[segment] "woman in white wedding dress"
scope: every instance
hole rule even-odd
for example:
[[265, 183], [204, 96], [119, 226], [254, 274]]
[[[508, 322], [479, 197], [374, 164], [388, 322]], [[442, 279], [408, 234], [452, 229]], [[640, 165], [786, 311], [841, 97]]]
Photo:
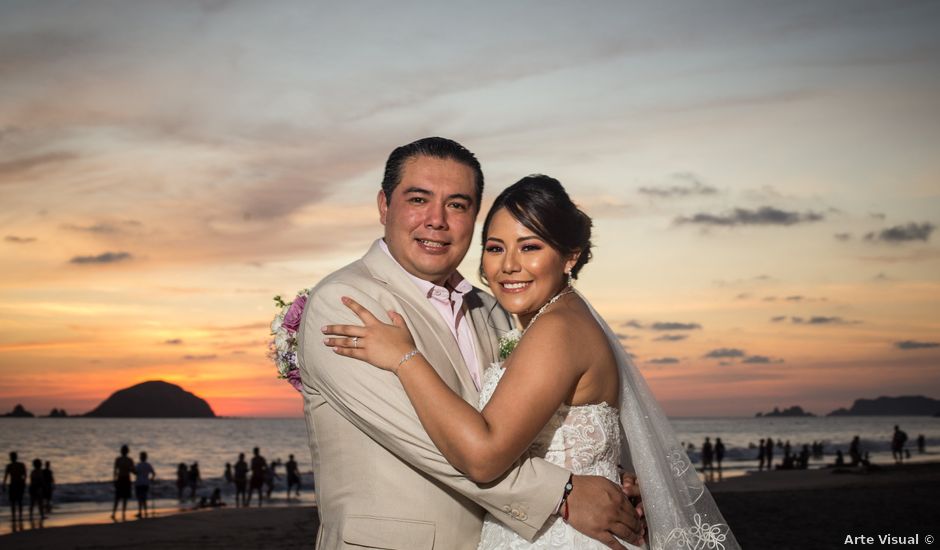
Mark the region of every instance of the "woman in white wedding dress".
[[[666, 418], [608, 325], [570, 284], [591, 257], [591, 220], [572, 203], [559, 181], [545, 176], [528, 176], [502, 192], [484, 220], [481, 275], [504, 310], [516, 315], [524, 332], [516, 345], [511, 337], [501, 340], [501, 347], [511, 351], [506, 359], [484, 371], [479, 411], [451, 391], [415, 347], [414, 341], [402, 317], [391, 313], [392, 324], [384, 324], [350, 298], [343, 301], [364, 321], [364, 327], [341, 325], [329, 327], [329, 334], [347, 336], [325, 340], [338, 353], [360, 359], [397, 374], [429, 436], [449, 462], [478, 484], [498, 479], [524, 453], [540, 457], [578, 474], [603, 476], [619, 484], [619, 464], [630, 463], [637, 475], [645, 509], [649, 545], [653, 548], [738, 549], [738, 545], [678, 443]], [[489, 515], [485, 520], [479, 548], [483, 550], [534, 548], [602, 549], [609, 546], [580, 534], [567, 523], [567, 504], [562, 500], [556, 519], [548, 522], [530, 543]]]

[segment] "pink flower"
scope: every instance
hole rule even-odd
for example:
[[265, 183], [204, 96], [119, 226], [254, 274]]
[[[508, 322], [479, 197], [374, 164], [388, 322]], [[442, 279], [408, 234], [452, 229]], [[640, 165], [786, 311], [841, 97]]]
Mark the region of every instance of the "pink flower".
[[307, 301], [307, 296], [305, 294], [296, 297], [289, 308], [284, 318], [282, 325], [284, 328], [291, 332], [296, 332], [299, 328], [304, 308]]
[[287, 379], [290, 384], [299, 392], [301, 391], [301, 380], [300, 376], [299, 369], [290, 369], [287, 374]]

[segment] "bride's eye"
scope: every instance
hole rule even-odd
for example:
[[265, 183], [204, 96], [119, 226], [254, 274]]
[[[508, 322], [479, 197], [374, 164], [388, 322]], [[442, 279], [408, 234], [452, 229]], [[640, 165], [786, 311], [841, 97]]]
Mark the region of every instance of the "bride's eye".
[[522, 247], [523, 252], [524, 251], [537, 251], [542, 249], [542, 247], [536, 244], [527, 244]]
[[497, 245], [489, 245], [485, 247], [485, 251], [488, 253], [498, 253], [502, 252], [502, 247]]

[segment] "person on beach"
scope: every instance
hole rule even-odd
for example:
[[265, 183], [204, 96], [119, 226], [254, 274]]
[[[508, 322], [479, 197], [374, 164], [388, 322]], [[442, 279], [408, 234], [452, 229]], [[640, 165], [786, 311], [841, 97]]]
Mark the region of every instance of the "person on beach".
[[859, 465], [862, 460], [860, 448], [860, 437], [857, 435], [852, 438], [849, 449], [850, 461], [850, 465], [854, 467]]
[[223, 478], [227, 484], [233, 483], [233, 474], [232, 467], [231, 463], [226, 462], [224, 471]]
[[55, 484], [54, 474], [51, 468], [51, 462], [46, 460], [43, 470], [43, 484], [42, 488], [43, 494], [43, 500], [45, 504], [47, 514], [51, 513], [52, 507], [52, 500]]
[[258, 496], [258, 506], [262, 507], [262, 490], [268, 468], [268, 465], [264, 457], [260, 453], [259, 447], [253, 447], [253, 456], [251, 462], [251, 475], [246, 506], [250, 505], [253, 492], [257, 490]]
[[300, 498], [300, 488], [301, 480], [298, 465], [294, 458], [294, 454], [290, 454], [289, 459], [286, 464], [287, 488], [287, 498], [289, 499], [292, 488], [294, 488], [296, 492], [296, 497]]
[[720, 437], [716, 438], [714, 450], [714, 459], [717, 464], [717, 468], [719, 480], [723, 479], [722, 478], [722, 463], [726, 449]]
[[891, 443], [892, 455], [896, 463], [899, 464], [903, 463], [904, 455], [904, 447], [908, 438], [907, 434], [896, 425], [895, 424]]
[[32, 461], [33, 469], [30, 473], [29, 494], [30, 498], [29, 511], [29, 520], [33, 522], [33, 513], [34, 507], [38, 508], [41, 521], [45, 519], [45, 504], [43, 498], [43, 483], [42, 462], [38, 457]]
[[758, 447], [758, 453], [759, 471], [762, 471], [764, 467], [766, 453], [765, 446], [765, 441], [762, 437], [759, 442]]
[[23, 501], [26, 488], [27, 473], [27, 469], [24, 463], [18, 461], [18, 454], [15, 452], [9, 452], [10, 463], [6, 467], [2, 487], [7, 494], [11, 510], [11, 520], [15, 525], [18, 517], [19, 522], [23, 522]]
[[248, 465], [245, 459], [244, 453], [240, 453], [237, 461], [234, 467], [234, 480], [236, 492], [236, 507], [241, 506], [247, 506], [246, 492], [247, 482]]
[[192, 465], [189, 467], [188, 474], [188, 485], [190, 489], [190, 500], [195, 502], [197, 488], [201, 485], [201, 474], [199, 468], [198, 462], [194, 461]]
[[[139, 461], [136, 466], [135, 471], [135, 491], [138, 502], [138, 509], [137, 518], [142, 518], [147, 516], [148, 506], [148, 495], [151, 486], [156, 477], [153, 467], [147, 462], [148, 454], [142, 451], [139, 455]], [[151, 509], [151, 516], [153, 512]]]
[[178, 500], [182, 502], [183, 500], [183, 493], [188, 484], [188, 480], [189, 476], [188, 471], [186, 464], [182, 462], [178, 464], [176, 480], [176, 484], [178, 491]]
[[[403, 388], [427, 434], [451, 465], [479, 484], [491, 484], [512, 475], [520, 458], [542, 457], [550, 463], [572, 469], [557, 515], [533, 537], [525, 537], [506, 524], [506, 516], [525, 519], [519, 503], [485, 518], [478, 548], [485, 550], [508, 548], [617, 548], [622, 542], [609, 533], [607, 541], [592, 540], [570, 524], [570, 491], [577, 483], [573, 472], [598, 475], [613, 483], [620, 481], [619, 461], [628, 459], [639, 475], [643, 499], [650, 504], [645, 516], [652, 546], [658, 547], [682, 538], [704, 544], [700, 523], [706, 518], [711, 534], [704, 537], [722, 541], [724, 548], [739, 548], [697, 474], [691, 469], [667, 420], [612, 330], [571, 284], [591, 256], [591, 219], [574, 205], [558, 180], [537, 174], [516, 182], [497, 197], [483, 224], [481, 276], [504, 310], [517, 315], [523, 332], [503, 341], [501, 361], [482, 373], [478, 410], [444, 381], [452, 377], [452, 364], [441, 358], [450, 369], [435, 369], [436, 354], [424, 352], [404, 318], [386, 304], [373, 303], [374, 310], [391, 320], [391, 325], [375, 317], [373, 311], [347, 296], [340, 301], [358, 317], [360, 323], [324, 326], [325, 345], [338, 355], [362, 360], [395, 376], [384, 379], [389, 389]], [[417, 240], [438, 243], [424, 233]], [[629, 457], [625, 456], [621, 443], [629, 443]], [[348, 371], [363, 369], [358, 365], [349, 365]], [[642, 529], [636, 543], [644, 544]]]
[[713, 480], [714, 476], [714, 472], [713, 461], [714, 457], [713, 452], [714, 452], [712, 444], [709, 437], [706, 437], [703, 443], [701, 452], [702, 472], [706, 477], [707, 480]]
[[925, 438], [924, 434], [919, 434], [917, 440], [917, 446], [919, 454], [923, 454], [927, 451], [925, 449], [926, 447]]
[[[393, 376], [332, 352], [323, 343], [322, 326], [345, 322], [361, 322], [339, 299], [349, 295], [380, 315], [393, 308], [407, 319], [422, 352], [464, 401], [477, 405], [483, 368], [499, 358], [499, 338], [512, 329], [510, 319], [489, 295], [471, 285], [456, 271], [470, 245], [485, 181], [477, 158], [460, 144], [446, 138], [430, 137], [398, 147], [389, 155], [376, 201], [384, 233], [359, 260], [325, 277], [310, 293], [298, 335], [298, 357], [313, 468], [316, 473], [320, 523], [317, 548], [344, 548], [348, 545], [420, 548], [474, 549], [479, 541], [484, 511], [488, 511], [526, 538], [533, 538], [542, 527], [556, 519], [563, 499], [567, 504], [570, 526], [622, 549], [613, 536], [639, 543], [643, 526], [636, 510], [620, 486], [600, 476], [578, 475], [538, 457], [521, 457], [507, 474], [489, 484], [479, 485], [449, 464], [423, 428], [404, 391]], [[627, 490], [639, 494], [634, 483]]]
[[132, 459], [128, 457], [129, 449], [127, 445], [123, 445], [120, 449], [120, 455], [115, 460], [113, 470], [113, 477], [115, 489], [115, 498], [111, 518], [116, 520], [116, 513], [119, 502], [121, 502], [122, 508], [122, 520], [125, 520], [127, 501], [130, 497], [131, 491], [131, 473], [134, 469], [134, 464]]
[[275, 480], [280, 478], [277, 473], [276, 470], [280, 463], [278, 459], [273, 459], [270, 463], [264, 474], [264, 482], [266, 489], [266, 496], [269, 501], [275, 484]]

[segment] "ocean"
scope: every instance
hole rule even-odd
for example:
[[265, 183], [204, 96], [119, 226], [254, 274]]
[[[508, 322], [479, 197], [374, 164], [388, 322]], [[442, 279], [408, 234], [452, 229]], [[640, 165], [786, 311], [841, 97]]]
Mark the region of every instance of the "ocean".
[[[196, 495], [207, 495], [216, 487], [221, 488], [227, 501], [233, 499], [232, 486], [223, 481], [225, 462], [234, 464], [240, 451], [250, 460], [252, 447], [258, 446], [268, 461], [278, 459], [283, 463], [293, 454], [303, 473], [305, 500], [310, 497], [314, 482], [304, 420], [300, 418], [277, 419], [251, 418], [181, 419], [0, 418], [0, 459], [5, 465], [9, 451], [16, 451], [28, 468], [35, 457], [50, 462], [56, 478], [54, 503], [68, 506], [110, 502], [113, 497], [111, 470], [122, 443], [130, 446], [130, 455], [136, 462], [139, 451], [147, 451], [158, 477], [154, 495], [170, 504], [176, 497], [175, 479], [177, 464], [198, 462], [204, 483]], [[825, 457], [811, 461], [810, 467], [818, 467], [833, 462], [836, 449], [846, 451], [854, 435], [861, 436], [862, 452], [870, 452], [872, 463], [892, 463], [889, 444], [894, 425], [898, 424], [909, 436], [908, 447], [914, 460], [940, 460], [940, 417], [900, 417], [705, 418], [676, 418], [671, 420], [681, 442], [694, 444], [696, 450], [689, 454], [695, 462], [704, 437], [721, 438], [727, 449], [724, 468], [725, 476], [741, 475], [757, 468], [755, 444], [763, 437], [790, 442], [794, 453], [798, 453], [802, 444], [820, 440], [825, 447]], [[920, 456], [915, 446], [918, 434], [925, 435], [928, 453]], [[276, 491], [283, 497], [285, 471], [281, 466]], [[3, 497], [0, 520], [8, 518], [9, 510]], [[783, 450], [777, 449], [774, 458], [776, 465], [782, 461]]]

